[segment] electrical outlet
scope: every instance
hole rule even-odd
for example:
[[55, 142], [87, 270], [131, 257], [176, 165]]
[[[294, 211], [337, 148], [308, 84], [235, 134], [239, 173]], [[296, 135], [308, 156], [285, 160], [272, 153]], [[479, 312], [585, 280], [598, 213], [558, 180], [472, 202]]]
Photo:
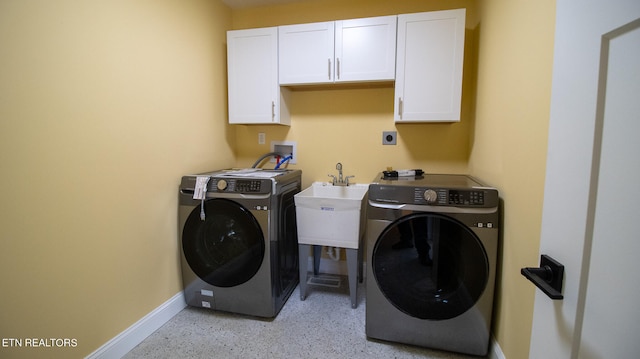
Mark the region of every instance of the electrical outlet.
[[[287, 162], [293, 164], [297, 164], [297, 143], [294, 141], [271, 141], [271, 151], [276, 152], [287, 155], [292, 154], [293, 158]], [[270, 162], [276, 162], [275, 158], [272, 157]]]
[[397, 139], [397, 132], [395, 131], [383, 131], [382, 138], [382, 144], [385, 145], [396, 145]]
[[266, 136], [264, 132], [260, 132], [259, 134], [258, 132], [258, 144], [260, 145], [264, 145], [266, 142]]

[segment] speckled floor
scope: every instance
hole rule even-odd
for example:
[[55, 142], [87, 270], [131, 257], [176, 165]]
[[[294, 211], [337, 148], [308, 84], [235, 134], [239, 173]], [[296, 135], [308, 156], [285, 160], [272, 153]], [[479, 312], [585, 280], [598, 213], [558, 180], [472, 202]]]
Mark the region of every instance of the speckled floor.
[[337, 358], [357, 359], [362, 358], [428, 358], [453, 359], [478, 358], [423, 348], [368, 339], [365, 334], [365, 305], [364, 286], [360, 284], [358, 290], [358, 308], [351, 309], [346, 277], [342, 277], [340, 288], [312, 285], [308, 287], [306, 301], [300, 301], [298, 286], [276, 318], [268, 320], [190, 307], [183, 310], [126, 355], [125, 359], [146, 358], [320, 358], [326, 359]]

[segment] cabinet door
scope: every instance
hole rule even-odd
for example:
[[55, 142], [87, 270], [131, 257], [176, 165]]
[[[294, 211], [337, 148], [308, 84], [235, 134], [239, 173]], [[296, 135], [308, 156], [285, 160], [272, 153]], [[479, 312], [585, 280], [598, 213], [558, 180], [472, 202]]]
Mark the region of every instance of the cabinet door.
[[465, 9], [459, 9], [422, 13], [398, 15], [398, 34], [397, 65], [395, 92], [395, 122], [454, 122], [460, 120], [465, 26]]
[[302, 24], [282, 26], [278, 27], [279, 49], [279, 84], [284, 85], [319, 83], [328, 83], [333, 82], [334, 36], [334, 22], [323, 22], [319, 23]]
[[288, 124], [289, 118], [282, 115], [281, 102], [281, 94], [278, 81], [277, 27], [267, 28], [227, 31], [228, 100], [229, 110], [229, 123], [236, 124], [277, 123]]
[[382, 17], [335, 21], [335, 82], [376, 81], [393, 80], [395, 76], [396, 46], [396, 36], [397, 16], [386, 16]]

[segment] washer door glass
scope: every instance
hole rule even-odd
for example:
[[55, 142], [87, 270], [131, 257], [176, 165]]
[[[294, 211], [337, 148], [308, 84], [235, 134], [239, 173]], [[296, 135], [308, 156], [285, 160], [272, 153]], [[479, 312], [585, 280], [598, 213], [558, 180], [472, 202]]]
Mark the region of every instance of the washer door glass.
[[184, 226], [182, 239], [183, 253], [189, 265], [196, 275], [209, 284], [220, 287], [231, 287], [244, 283], [254, 276], [261, 266], [264, 257], [265, 249], [264, 237], [256, 218], [244, 207], [232, 201], [223, 199], [211, 199], [204, 202], [205, 221], [201, 219], [201, 206], [197, 206], [188, 217]]
[[387, 299], [397, 308], [408, 315], [422, 319], [442, 320], [456, 317], [473, 307], [481, 295], [488, 281], [489, 267], [487, 255], [478, 237], [464, 224], [452, 218], [443, 215], [431, 213], [419, 213], [402, 217], [386, 227], [377, 240], [373, 250], [372, 263], [374, 277], [380, 289]]

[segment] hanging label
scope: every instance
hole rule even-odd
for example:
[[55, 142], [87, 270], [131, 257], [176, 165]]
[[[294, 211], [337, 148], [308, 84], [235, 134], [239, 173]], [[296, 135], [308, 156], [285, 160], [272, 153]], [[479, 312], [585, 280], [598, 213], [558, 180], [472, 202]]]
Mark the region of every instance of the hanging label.
[[207, 190], [207, 185], [210, 179], [210, 177], [206, 176], [198, 176], [196, 179], [196, 184], [194, 190], [193, 199], [197, 199], [201, 200], [205, 199]]

